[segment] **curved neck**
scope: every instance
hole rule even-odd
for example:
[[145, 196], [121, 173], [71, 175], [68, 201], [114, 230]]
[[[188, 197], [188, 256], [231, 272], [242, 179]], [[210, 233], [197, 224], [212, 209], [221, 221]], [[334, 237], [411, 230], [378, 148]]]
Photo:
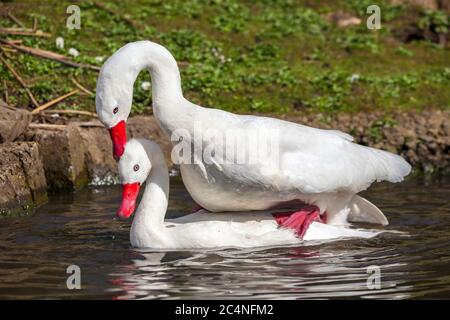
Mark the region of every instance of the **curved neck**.
[[140, 72], [145, 69], [149, 70], [151, 75], [153, 106], [161, 106], [172, 105], [183, 98], [180, 75], [176, 60], [168, 50], [159, 44], [149, 41], [136, 41], [128, 44], [122, 47], [107, 60], [101, 70], [97, 84], [97, 91], [99, 96], [115, 96], [118, 103], [131, 109], [134, 83]]
[[132, 52], [133, 56], [125, 60], [129, 65], [134, 78], [134, 80], [143, 69], [148, 69], [151, 75], [153, 104], [158, 106], [177, 101], [183, 97], [181, 85], [181, 81], [179, 69], [176, 61], [172, 55], [167, 49], [160, 45], [149, 41], [138, 41], [133, 44]]
[[168, 169], [165, 163], [163, 154], [157, 145], [149, 142], [145, 147], [147, 154], [151, 157], [153, 166], [149, 175], [146, 180], [146, 184], [144, 192], [133, 221], [131, 232], [132, 242], [142, 242], [151, 239], [159, 238], [162, 234], [164, 229], [164, 220], [168, 205], [169, 183], [169, 176]]

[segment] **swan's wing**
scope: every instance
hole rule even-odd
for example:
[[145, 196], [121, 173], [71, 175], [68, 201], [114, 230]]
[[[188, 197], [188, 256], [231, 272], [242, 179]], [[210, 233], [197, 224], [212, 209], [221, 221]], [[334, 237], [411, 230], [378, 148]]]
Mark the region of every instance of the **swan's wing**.
[[[240, 141], [241, 145], [236, 146], [239, 151], [245, 148], [247, 154], [252, 153], [251, 161], [238, 164], [231, 162], [218, 161], [213, 164], [227, 177], [238, 185], [255, 184], [267, 188], [285, 192], [299, 191], [305, 194], [344, 191], [356, 193], [365, 189], [373, 182], [386, 180], [392, 182], [400, 182], [410, 171], [410, 165], [400, 156], [384, 151], [367, 147], [353, 143], [351, 136], [339, 131], [318, 129], [272, 118], [249, 116], [240, 116], [238, 121], [227, 121], [222, 129], [227, 131], [227, 136], [234, 136], [234, 141]], [[265, 143], [265, 147], [260, 145], [257, 149], [264, 149], [255, 153], [255, 142], [241, 141], [256, 133], [259, 139], [258, 144]], [[231, 144], [225, 144], [226, 148], [236, 148]], [[265, 153], [264, 148], [271, 151]], [[275, 147], [271, 147], [275, 140]]]
[[[366, 189], [375, 181], [382, 181], [399, 182], [410, 172], [411, 166], [400, 156], [384, 151], [356, 144], [344, 136], [332, 131], [300, 127], [297, 126], [291, 130], [288, 138], [282, 142], [281, 161], [281, 171], [293, 184], [309, 193], [343, 191], [359, 192]], [[292, 137], [304, 134], [304, 138], [299, 144]]]

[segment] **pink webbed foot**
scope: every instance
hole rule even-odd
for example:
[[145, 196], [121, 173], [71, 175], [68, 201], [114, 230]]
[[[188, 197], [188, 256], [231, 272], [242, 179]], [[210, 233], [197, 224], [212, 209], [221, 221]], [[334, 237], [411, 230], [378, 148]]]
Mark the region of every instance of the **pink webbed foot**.
[[271, 213], [280, 227], [289, 228], [294, 230], [296, 236], [302, 239], [309, 227], [311, 223], [315, 221], [317, 222], [326, 223], [326, 212], [321, 217], [320, 211], [318, 207], [313, 205], [305, 205], [298, 210], [293, 212], [283, 212]]

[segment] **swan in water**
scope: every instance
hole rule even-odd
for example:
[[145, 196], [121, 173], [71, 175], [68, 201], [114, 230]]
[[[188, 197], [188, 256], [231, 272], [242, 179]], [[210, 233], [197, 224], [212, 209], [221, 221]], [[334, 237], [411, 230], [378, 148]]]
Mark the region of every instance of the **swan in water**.
[[[388, 221], [378, 207], [356, 194], [366, 189], [375, 181], [401, 182], [411, 169], [410, 165], [400, 156], [384, 151], [356, 144], [351, 136], [340, 131], [319, 129], [273, 118], [248, 115], [239, 115], [216, 109], [201, 107], [185, 99], [182, 92], [180, 75], [177, 63], [172, 55], [165, 47], [150, 41], [137, 41], [124, 46], [112, 55], [102, 66], [97, 83], [96, 96], [96, 108], [99, 119], [110, 131], [116, 160], [123, 154], [126, 142], [126, 122], [131, 109], [134, 83], [141, 70], [148, 69], [151, 75], [153, 112], [158, 124], [176, 147], [183, 146], [183, 152], [172, 152], [172, 159], [179, 164], [183, 181], [192, 198], [202, 207], [211, 212], [265, 210], [296, 201], [317, 206], [322, 214], [327, 213], [328, 224], [345, 224], [349, 221], [363, 221], [386, 225]], [[238, 162], [234, 159], [216, 160], [215, 154], [226, 154], [235, 149], [246, 158], [252, 156], [252, 161]], [[258, 139], [258, 146], [270, 145], [277, 151], [254, 152], [255, 144], [251, 138], [256, 135]], [[226, 142], [221, 143], [217, 137], [226, 133]], [[209, 157], [205, 157], [205, 150], [209, 151]], [[245, 142], [237, 145], [233, 142]]]
[[118, 164], [120, 177], [123, 189], [121, 205], [116, 215], [120, 218], [125, 219], [131, 216], [135, 209], [138, 194], [141, 185], [146, 183], [145, 189], [131, 226], [130, 239], [133, 247], [157, 249], [189, 249], [235, 247], [260, 247], [299, 244], [303, 241], [316, 240], [328, 240], [342, 238], [369, 238], [375, 236], [380, 232], [374, 231], [352, 229], [342, 226], [324, 224], [316, 206], [304, 206], [294, 212], [267, 211], [249, 212], [244, 214], [228, 213], [209, 213], [203, 209], [176, 219], [164, 219], [168, 205], [169, 183], [169, 174], [162, 151], [156, 143], [143, 139], [131, 139], [126, 145], [124, 152]]

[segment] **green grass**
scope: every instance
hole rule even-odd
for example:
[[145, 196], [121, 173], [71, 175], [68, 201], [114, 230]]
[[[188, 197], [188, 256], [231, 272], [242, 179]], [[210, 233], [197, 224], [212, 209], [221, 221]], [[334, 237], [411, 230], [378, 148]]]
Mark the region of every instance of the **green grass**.
[[[368, 111], [420, 110], [428, 108], [450, 109], [450, 50], [425, 40], [402, 43], [393, 36], [393, 30], [411, 23], [430, 32], [448, 33], [448, 16], [442, 12], [421, 11], [405, 6], [392, 6], [383, 1], [378, 1], [382, 14], [382, 30], [368, 30], [365, 25], [367, 7], [373, 1], [319, 1], [270, 0], [258, 1], [212, 0], [157, 0], [128, 3], [116, 0], [106, 4], [109, 8], [140, 23], [144, 27], [136, 29], [119, 17], [96, 7], [89, 1], [77, 2], [81, 9], [81, 30], [70, 30], [65, 27], [66, 9], [70, 1], [32, 1], [33, 5], [18, 4], [13, 12], [30, 27], [33, 16], [38, 19], [40, 29], [53, 34], [50, 39], [12, 36], [7, 39], [24, 39], [24, 44], [66, 54], [69, 48], [76, 48], [80, 53], [75, 61], [102, 66], [96, 57], [106, 58], [127, 42], [148, 39], [161, 43], [170, 49], [177, 60], [188, 63], [181, 70], [185, 95], [191, 100], [202, 105], [243, 113], [293, 113], [297, 112], [326, 113]], [[19, 53], [8, 53], [8, 60], [28, 82], [33, 93], [42, 104], [75, 88], [70, 78], [74, 78], [94, 92], [97, 73], [83, 69], [75, 69], [50, 61]], [[151, 93], [141, 88], [141, 82], [150, 80], [148, 73], [142, 72], [135, 85], [133, 113], [151, 112]], [[19, 106], [31, 108], [27, 95], [5, 68], [0, 64], [0, 77], [6, 80], [11, 102]], [[362, 25], [341, 29], [324, 20], [324, 15], [340, 9], [360, 17]], [[86, 95], [76, 95], [59, 104], [57, 108], [75, 108], [95, 111], [95, 99]], [[54, 41], [59, 35], [65, 39], [65, 48], [58, 51]], [[12, 21], [1, 18], [0, 27], [13, 27]]]

